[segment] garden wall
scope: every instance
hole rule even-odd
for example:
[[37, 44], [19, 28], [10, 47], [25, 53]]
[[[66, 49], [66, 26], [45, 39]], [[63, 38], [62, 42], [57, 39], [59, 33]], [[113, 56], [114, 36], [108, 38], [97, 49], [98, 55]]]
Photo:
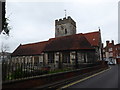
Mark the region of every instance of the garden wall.
[[22, 80], [18, 80], [6, 82], [3, 82], [2, 86], [3, 90], [5, 88], [31, 88], [41, 86], [52, 83], [57, 81], [61, 81], [62, 80], [67, 79], [80, 75], [90, 72], [101, 69], [102, 68], [106, 68], [109, 66], [105, 63], [107, 62], [102, 62], [101, 64], [93, 67], [83, 68], [85, 69], [79, 69], [72, 71], [63, 72], [52, 74], [38, 76], [34, 77], [30, 77]]

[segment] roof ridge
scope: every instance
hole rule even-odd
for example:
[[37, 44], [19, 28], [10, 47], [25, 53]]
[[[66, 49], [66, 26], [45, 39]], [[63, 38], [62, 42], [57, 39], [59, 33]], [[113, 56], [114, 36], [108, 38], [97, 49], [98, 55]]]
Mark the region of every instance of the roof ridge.
[[82, 33], [84, 34], [88, 34], [97, 33], [101, 31], [94, 31], [94, 32]]
[[22, 45], [21, 43], [21, 46], [31, 45], [36, 44], [48, 42], [49, 41], [43, 41], [42, 42], [38, 42], [32, 43], [24, 44]]
[[62, 38], [69, 37], [77, 35], [81, 35], [79, 34], [83, 35], [83, 33], [79, 33], [77, 34], [76, 34], [64, 36], [52, 38], [48, 39], [50, 40]]

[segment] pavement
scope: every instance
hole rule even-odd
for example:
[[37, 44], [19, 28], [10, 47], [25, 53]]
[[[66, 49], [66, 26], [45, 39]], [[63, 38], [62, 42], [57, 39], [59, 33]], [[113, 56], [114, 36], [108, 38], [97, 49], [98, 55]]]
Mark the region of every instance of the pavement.
[[69, 89], [72, 88], [70, 89], [75, 88], [118, 88], [119, 84], [118, 86], [119, 83], [118, 82], [119, 77], [118, 79], [118, 72], [120, 72], [120, 68], [119, 70], [120, 65], [110, 65], [110, 68], [106, 70], [102, 71], [87, 77], [76, 81], [68, 84], [68, 85], [63, 86], [61, 87], [62, 89], [67, 88]]

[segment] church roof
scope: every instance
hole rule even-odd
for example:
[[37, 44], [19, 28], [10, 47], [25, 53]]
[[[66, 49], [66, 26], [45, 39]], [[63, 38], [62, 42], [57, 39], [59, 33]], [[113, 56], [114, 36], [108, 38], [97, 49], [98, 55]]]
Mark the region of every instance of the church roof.
[[101, 38], [99, 30], [98, 32], [94, 32], [82, 34], [83, 33], [72, 35], [64, 36], [62, 37], [52, 38], [47, 41], [35, 43], [23, 45], [20, 45], [12, 54], [12, 56], [25, 56], [36, 55], [40, 55], [42, 52], [55, 51], [76, 50], [93, 50], [95, 49], [91, 46], [99, 46], [100, 36]]
[[46, 41], [42, 42], [34, 43], [30, 44], [20, 45], [12, 54], [12, 56], [26, 56], [33, 55], [37, 55], [41, 54], [48, 42], [49, 41]]
[[93, 49], [93, 48], [86, 38], [85, 38], [83, 34], [74, 34], [76, 35], [72, 35], [60, 37], [55, 38], [51, 39], [50, 39], [48, 44], [45, 48], [44, 51], [56, 51], [71, 50], [82, 50], [89, 49]]
[[88, 41], [89, 41], [92, 46], [99, 46], [100, 42], [101, 42], [101, 38], [100, 31], [95, 31], [97, 32], [84, 33], [84, 35]]

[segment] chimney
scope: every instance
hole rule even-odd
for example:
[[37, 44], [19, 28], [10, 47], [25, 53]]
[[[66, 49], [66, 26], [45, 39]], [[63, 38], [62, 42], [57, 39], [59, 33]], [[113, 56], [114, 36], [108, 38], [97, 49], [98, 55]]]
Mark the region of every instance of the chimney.
[[109, 44], [109, 41], [106, 41], [106, 46], [110, 45]]
[[112, 45], [114, 45], [114, 40], [112, 40]]

